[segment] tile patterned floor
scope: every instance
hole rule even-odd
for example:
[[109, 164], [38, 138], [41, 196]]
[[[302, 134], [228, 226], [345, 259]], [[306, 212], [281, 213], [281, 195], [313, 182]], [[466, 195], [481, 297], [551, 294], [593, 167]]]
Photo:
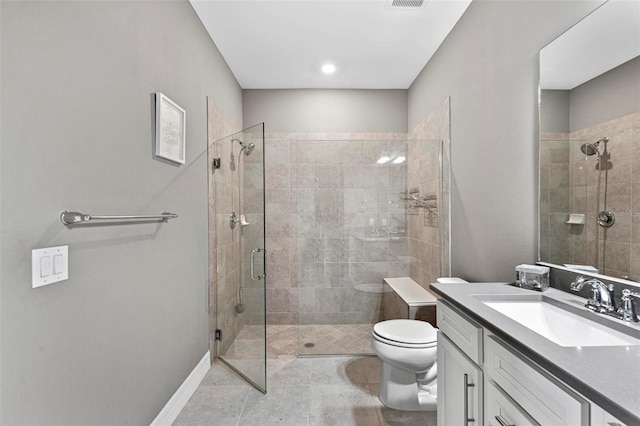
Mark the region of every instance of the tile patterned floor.
[[[380, 360], [374, 356], [360, 356], [300, 357], [296, 355], [299, 347], [309, 342], [316, 343], [312, 349], [317, 351], [318, 347], [331, 353], [351, 351], [357, 354], [370, 352], [368, 335], [371, 325], [349, 326], [292, 326], [267, 326], [267, 395], [263, 394], [253, 388], [222, 362], [216, 361], [174, 423], [175, 426], [198, 425], [246, 425], [250, 426], [289, 425], [351, 425], [364, 426], [387, 425], [407, 425], [436, 426], [436, 412], [404, 412], [383, 407], [377, 396], [381, 366]], [[247, 342], [239, 342], [232, 353], [241, 361], [247, 362], [251, 360], [252, 351]], [[256, 338], [257, 329], [249, 328], [240, 332], [239, 339], [251, 340]]]
[[290, 355], [268, 360], [268, 393], [264, 395], [247, 384], [223, 363], [216, 361], [175, 422], [175, 426], [192, 425], [247, 425], [251, 426], [290, 425], [360, 425], [364, 426], [387, 425], [407, 425], [436, 426], [436, 412], [404, 412], [385, 408], [378, 399], [377, 393], [381, 363], [377, 357], [370, 356], [350, 357], [326, 357], [300, 358]]

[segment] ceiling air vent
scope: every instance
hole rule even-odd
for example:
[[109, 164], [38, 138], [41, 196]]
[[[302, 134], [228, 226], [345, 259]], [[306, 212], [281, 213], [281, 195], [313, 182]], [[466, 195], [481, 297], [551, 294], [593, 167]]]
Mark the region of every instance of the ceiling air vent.
[[387, 0], [386, 7], [392, 9], [404, 9], [408, 10], [413, 9], [423, 9], [425, 6], [428, 0]]

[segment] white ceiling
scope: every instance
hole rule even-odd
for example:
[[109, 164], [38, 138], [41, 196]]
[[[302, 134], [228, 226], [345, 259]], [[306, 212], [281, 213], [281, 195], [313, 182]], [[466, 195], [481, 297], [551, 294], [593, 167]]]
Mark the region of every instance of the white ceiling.
[[607, 71], [640, 55], [640, 0], [610, 0], [542, 50], [540, 56], [541, 71], [540, 84], [543, 89], [569, 90]]
[[[428, 0], [423, 7], [415, 10], [402, 10], [389, 8], [384, 0], [190, 0], [196, 12], [227, 62], [243, 89], [302, 88], [403, 89], [408, 88], [470, 4], [471, 0]], [[323, 75], [319, 68], [326, 62], [333, 62], [338, 70], [332, 75]]]

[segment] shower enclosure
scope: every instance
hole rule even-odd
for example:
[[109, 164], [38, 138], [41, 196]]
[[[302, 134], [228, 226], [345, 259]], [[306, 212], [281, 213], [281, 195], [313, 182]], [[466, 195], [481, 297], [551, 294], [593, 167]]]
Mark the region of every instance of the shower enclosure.
[[267, 320], [270, 328], [297, 325], [297, 355], [372, 354], [368, 337], [373, 324], [386, 318], [385, 303], [391, 289], [382, 283], [385, 277], [410, 276], [420, 283], [434, 282], [448, 266], [448, 256], [443, 240], [449, 236], [443, 229], [448, 221], [448, 196], [445, 192], [442, 166], [443, 142], [438, 140], [409, 140], [405, 138], [330, 140], [279, 135], [268, 138], [266, 147], [267, 241], [271, 249], [269, 254], [270, 286], [267, 291]]
[[261, 391], [266, 392], [266, 332], [265, 291], [266, 287], [264, 189], [264, 124], [260, 124], [215, 141], [207, 146], [210, 171], [210, 199], [209, 208], [210, 226], [211, 282], [215, 290], [214, 299], [210, 305], [215, 311], [214, 347], [219, 358], [239, 373]]

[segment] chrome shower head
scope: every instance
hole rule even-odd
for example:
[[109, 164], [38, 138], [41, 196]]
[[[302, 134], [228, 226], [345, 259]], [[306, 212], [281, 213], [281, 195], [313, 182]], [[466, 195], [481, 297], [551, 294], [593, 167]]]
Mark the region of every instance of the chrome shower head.
[[581, 145], [581, 150], [585, 155], [590, 156], [596, 154], [600, 155], [597, 146], [594, 144], [589, 143], [585, 143]]
[[232, 142], [234, 141], [238, 143], [241, 147], [241, 151], [243, 151], [246, 156], [250, 155], [253, 150], [254, 150], [256, 144], [250, 143], [248, 145], [236, 138], [232, 138]]
[[243, 145], [243, 148], [245, 155], [249, 156], [254, 149], [255, 148], [255, 144], [254, 143], [250, 143], [247, 145]]
[[609, 137], [605, 137], [601, 139], [594, 143], [588, 143], [582, 144], [581, 149], [581, 150], [585, 155], [590, 156], [597, 154], [599, 156], [600, 156], [599, 145], [601, 142], [605, 145], [605, 151], [606, 149], [606, 145], [609, 141]]

